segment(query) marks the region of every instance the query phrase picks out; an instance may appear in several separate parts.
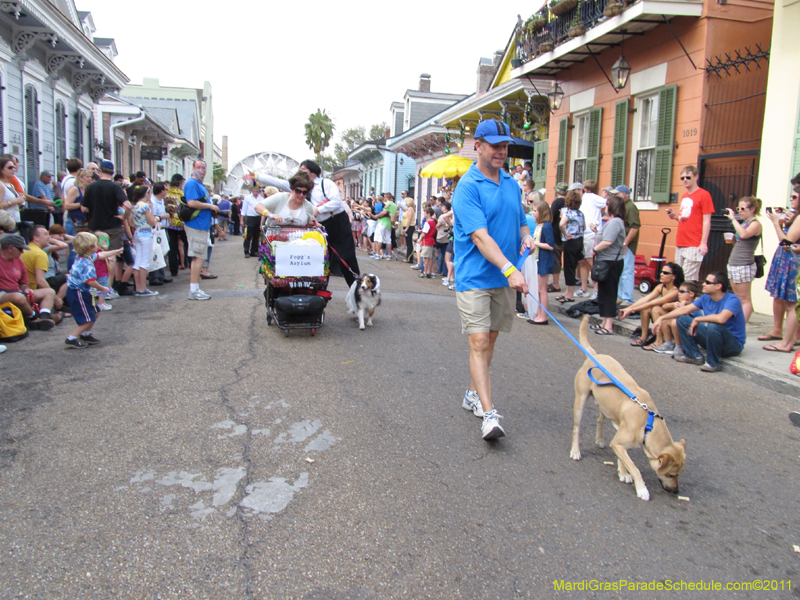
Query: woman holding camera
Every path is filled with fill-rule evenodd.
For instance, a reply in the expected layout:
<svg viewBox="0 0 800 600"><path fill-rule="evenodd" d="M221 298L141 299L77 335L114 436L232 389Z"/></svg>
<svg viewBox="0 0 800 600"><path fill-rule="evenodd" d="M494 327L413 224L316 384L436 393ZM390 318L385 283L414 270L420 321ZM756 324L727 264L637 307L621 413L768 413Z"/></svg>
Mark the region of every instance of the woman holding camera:
<svg viewBox="0 0 800 600"><path fill-rule="evenodd" d="M792 251L792 228L797 232L800 221L797 217L800 206L800 186L794 186L790 198L791 210L787 211L779 207L767 209L767 215L772 222L779 240L779 245L772 259L766 285L766 289L773 298L773 313L774 323L772 331L757 338L762 341L778 340L773 344L764 345L763 350L791 353L799 332L798 321L794 308L797 302L796 285L800 256ZM784 335L782 322L786 314L786 330Z"/></svg>
<svg viewBox="0 0 800 600"><path fill-rule="evenodd" d="M736 213L730 208L726 209L726 215L731 222L735 232L734 247L728 261L727 272L733 291L741 302L745 319L748 323L753 311L751 295L751 286L756 274L757 267L754 256L758 244L761 240L762 228L756 217L760 215L762 200L751 196L740 198L737 208L739 219L736 218Z"/></svg>

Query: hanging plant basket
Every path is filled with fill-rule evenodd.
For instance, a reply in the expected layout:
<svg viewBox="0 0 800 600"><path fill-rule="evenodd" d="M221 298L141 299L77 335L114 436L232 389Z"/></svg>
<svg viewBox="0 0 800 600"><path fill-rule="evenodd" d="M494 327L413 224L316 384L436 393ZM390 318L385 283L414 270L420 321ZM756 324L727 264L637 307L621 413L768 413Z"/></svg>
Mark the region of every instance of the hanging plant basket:
<svg viewBox="0 0 800 600"><path fill-rule="evenodd" d="M570 38L578 37L584 35L586 30L584 24L574 24L569 27L568 34Z"/></svg>
<svg viewBox="0 0 800 600"><path fill-rule="evenodd" d="M546 17L541 16L533 17L527 22L526 30L530 34L535 34L543 30L547 23Z"/></svg>
<svg viewBox="0 0 800 600"><path fill-rule="evenodd" d="M552 51L554 49L554 45L552 41L548 41L546 42L542 42L539 46L539 50L540 54L541 54Z"/></svg>
<svg viewBox="0 0 800 600"><path fill-rule="evenodd" d="M559 17L564 16L572 10L578 5L578 0L561 0L561 1L550 7L550 11L554 16Z"/></svg>
<svg viewBox="0 0 800 600"><path fill-rule="evenodd" d="M620 14L624 8L624 5L620 2L612 2L607 4L604 10L604 15L609 18L616 16Z"/></svg>
<svg viewBox="0 0 800 600"><path fill-rule="evenodd" d="M522 60L518 58L512 58L510 61L512 68L516 68L522 65Z"/></svg>

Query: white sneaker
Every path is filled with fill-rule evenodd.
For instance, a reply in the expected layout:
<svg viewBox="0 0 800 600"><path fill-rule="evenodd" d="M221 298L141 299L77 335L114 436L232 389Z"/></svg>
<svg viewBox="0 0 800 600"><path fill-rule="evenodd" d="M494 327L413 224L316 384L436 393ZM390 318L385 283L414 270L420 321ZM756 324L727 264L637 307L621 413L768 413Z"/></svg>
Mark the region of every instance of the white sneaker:
<svg viewBox="0 0 800 600"><path fill-rule="evenodd" d="M119 294L114 290L112 289L108 289L110 290L106 293L104 295L105 298L111 300L117 299L119 298Z"/></svg>
<svg viewBox="0 0 800 600"><path fill-rule="evenodd" d="M484 412L477 392L467 389L462 403L462 408L472 411L476 417L484 417Z"/></svg>
<svg viewBox="0 0 800 600"><path fill-rule="evenodd" d="M104 303L100 305L97 307L101 310L99 311L108 311L112 309L113 308L112 305L111 305L107 303Z"/></svg>
<svg viewBox="0 0 800 600"><path fill-rule="evenodd" d="M445 278L442 281L442 285L447 286L451 285L449 279Z"/></svg>
<svg viewBox="0 0 800 600"><path fill-rule="evenodd" d="M7 350L7 346L3 345L0 345L0 353L2 353L6 351Z"/></svg>
<svg viewBox="0 0 800 600"><path fill-rule="evenodd" d="M590 299L592 300L596 300L598 297L598 292L596 291L595 290Z"/></svg>
<svg viewBox="0 0 800 600"><path fill-rule="evenodd" d="M194 300L208 300L212 297L199 289L194 292L190 292L187 299Z"/></svg>
<svg viewBox="0 0 800 600"><path fill-rule="evenodd" d="M574 294L575 297L584 297L589 296L589 293L579 289Z"/></svg>
<svg viewBox="0 0 800 600"><path fill-rule="evenodd" d="M482 436L484 440L490 440L499 438L505 436L504 430L499 423L499 419L503 417L497 413L496 409L492 409L492 410L484 414L482 426Z"/></svg>

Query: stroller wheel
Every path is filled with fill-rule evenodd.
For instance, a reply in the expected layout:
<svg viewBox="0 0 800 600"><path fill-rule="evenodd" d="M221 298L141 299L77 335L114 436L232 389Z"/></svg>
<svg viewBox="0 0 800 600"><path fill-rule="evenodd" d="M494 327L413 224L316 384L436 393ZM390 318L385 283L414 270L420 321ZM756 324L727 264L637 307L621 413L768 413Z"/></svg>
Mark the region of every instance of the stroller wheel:
<svg viewBox="0 0 800 600"><path fill-rule="evenodd" d="M268 312L267 311L266 319L268 326L271 326L273 321L271 314Z"/></svg>

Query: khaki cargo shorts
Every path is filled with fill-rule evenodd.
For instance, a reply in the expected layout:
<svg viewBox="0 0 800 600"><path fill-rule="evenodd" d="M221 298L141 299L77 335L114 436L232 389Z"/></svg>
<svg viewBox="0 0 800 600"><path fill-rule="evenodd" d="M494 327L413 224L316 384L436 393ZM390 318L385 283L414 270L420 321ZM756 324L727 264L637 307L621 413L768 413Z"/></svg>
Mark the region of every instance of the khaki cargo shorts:
<svg viewBox="0 0 800 600"><path fill-rule="evenodd" d="M509 286L500 288L480 289L472 289L462 292L456 292L457 305L461 316L462 332L470 335L476 333L487 333L491 331L505 332L507 333L511 331L514 315L512 307L516 299L515 290Z"/></svg>
<svg viewBox="0 0 800 600"><path fill-rule="evenodd" d="M207 256L207 251L209 243L209 232L206 230L201 230L190 227L184 227L188 243L188 255L191 257L197 257L206 260Z"/></svg>

